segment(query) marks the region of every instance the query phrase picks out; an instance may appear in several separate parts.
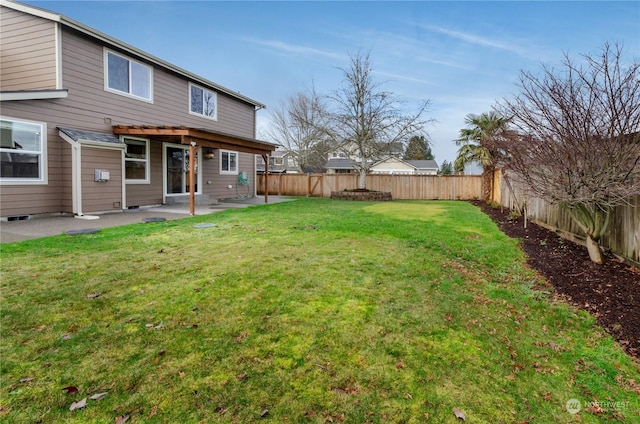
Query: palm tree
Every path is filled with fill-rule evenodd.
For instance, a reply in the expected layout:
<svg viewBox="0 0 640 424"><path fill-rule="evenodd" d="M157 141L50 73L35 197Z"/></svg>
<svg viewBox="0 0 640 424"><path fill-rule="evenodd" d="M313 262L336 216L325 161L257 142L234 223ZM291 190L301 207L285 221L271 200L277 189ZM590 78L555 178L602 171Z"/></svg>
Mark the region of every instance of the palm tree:
<svg viewBox="0 0 640 424"><path fill-rule="evenodd" d="M505 130L509 120L493 110L480 115L470 114L466 116L465 121L467 128L460 129L460 137L454 141L459 146L457 158L454 163L454 168L456 172L462 172L466 165L475 161L483 167L483 195L486 201L492 199L493 183L493 178L496 162L498 155L496 151L492 149L490 145L493 138L499 136Z"/></svg>

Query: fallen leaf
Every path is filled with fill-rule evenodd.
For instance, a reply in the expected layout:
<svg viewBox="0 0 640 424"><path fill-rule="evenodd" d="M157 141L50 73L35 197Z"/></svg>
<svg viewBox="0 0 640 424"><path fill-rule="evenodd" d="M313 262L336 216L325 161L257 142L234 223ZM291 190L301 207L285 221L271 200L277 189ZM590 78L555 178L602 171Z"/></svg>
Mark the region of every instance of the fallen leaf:
<svg viewBox="0 0 640 424"><path fill-rule="evenodd" d="M405 367L404 363L401 361L396 364L396 368L399 370L404 369Z"/></svg>
<svg viewBox="0 0 640 424"><path fill-rule="evenodd" d="M87 294L87 298L89 298L90 299L99 297L102 294L100 293L89 293L91 294Z"/></svg>
<svg viewBox="0 0 640 424"><path fill-rule="evenodd" d="M124 424L129 418L129 416L120 416L116 418L116 424Z"/></svg>
<svg viewBox="0 0 640 424"><path fill-rule="evenodd" d="M72 336L68 333L67 333L63 335L62 338L64 340L69 340L71 337Z"/></svg>
<svg viewBox="0 0 640 424"><path fill-rule="evenodd" d="M263 409L260 415L261 418L265 418L268 414L269 413L268 409L264 408L266 409Z"/></svg>
<svg viewBox="0 0 640 424"><path fill-rule="evenodd" d="M67 392L67 394L77 394L79 391L77 387L73 386L68 386L63 388L62 389L62 390Z"/></svg>
<svg viewBox="0 0 640 424"><path fill-rule="evenodd" d="M91 396L90 399L98 401L106 397L108 393L106 392L102 393L98 393Z"/></svg>
<svg viewBox="0 0 640 424"><path fill-rule="evenodd" d="M236 378L241 381L247 380L246 379L250 376L249 375L248 373L242 373L237 375L236 374Z"/></svg>
<svg viewBox="0 0 640 424"><path fill-rule="evenodd" d="M245 331L246 332L243 332L238 336L234 338L234 341L239 344L244 342L249 335L249 333Z"/></svg>
<svg viewBox="0 0 640 424"><path fill-rule="evenodd" d="M35 379L31 377L28 377L20 379L20 383L24 383L29 382Z"/></svg>
<svg viewBox="0 0 640 424"><path fill-rule="evenodd" d="M149 419L150 418L154 416L157 415L158 411L158 406L156 405L154 405L148 415Z"/></svg>
<svg viewBox="0 0 640 424"><path fill-rule="evenodd" d="M75 411L73 410L84 408L86 405L87 398L83 398L83 399L77 402L72 403L69 410L71 411Z"/></svg>
<svg viewBox="0 0 640 424"><path fill-rule="evenodd" d="M463 420L463 421L466 420L466 416L462 411L457 408L454 407L453 409L454 415L455 413L456 418Z"/></svg>

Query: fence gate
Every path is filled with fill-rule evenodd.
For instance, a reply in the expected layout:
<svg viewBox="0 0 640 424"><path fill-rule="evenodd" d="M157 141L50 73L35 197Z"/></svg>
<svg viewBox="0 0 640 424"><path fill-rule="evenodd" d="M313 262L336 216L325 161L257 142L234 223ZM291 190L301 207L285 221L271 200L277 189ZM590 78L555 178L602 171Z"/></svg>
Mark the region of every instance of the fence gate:
<svg viewBox="0 0 640 424"><path fill-rule="evenodd" d="M309 184L308 195L311 197L323 197L323 192L322 186L323 174L310 174L308 180Z"/></svg>

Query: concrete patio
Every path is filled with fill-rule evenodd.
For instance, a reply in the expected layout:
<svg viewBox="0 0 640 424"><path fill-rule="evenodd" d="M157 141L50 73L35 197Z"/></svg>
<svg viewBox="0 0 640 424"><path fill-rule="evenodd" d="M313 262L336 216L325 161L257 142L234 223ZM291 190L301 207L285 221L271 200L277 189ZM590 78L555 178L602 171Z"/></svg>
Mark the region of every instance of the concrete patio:
<svg viewBox="0 0 640 424"><path fill-rule="evenodd" d="M99 229L137 223L142 223L147 219L160 218L167 220L185 218L190 216L188 204L184 205L163 205L88 216L82 218L71 215L57 215L35 216L28 220L12 221L0 221L0 243L4 244L66 233L68 231L78 231L90 229ZM229 209L240 208L265 204L263 197L253 197L243 200L234 199L209 205L196 205L195 210L195 215L204 215L218 212ZM269 204L293 200L295 198L283 196L269 196L268 200Z"/></svg>

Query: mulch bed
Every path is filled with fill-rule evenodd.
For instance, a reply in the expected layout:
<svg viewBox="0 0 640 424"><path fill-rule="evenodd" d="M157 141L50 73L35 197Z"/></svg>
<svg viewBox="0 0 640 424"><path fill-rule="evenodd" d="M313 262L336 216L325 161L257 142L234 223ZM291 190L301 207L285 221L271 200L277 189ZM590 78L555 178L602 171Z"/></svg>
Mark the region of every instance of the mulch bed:
<svg viewBox="0 0 640 424"><path fill-rule="evenodd" d="M626 264L608 252L605 253L605 264L598 265L590 261L586 248L568 240L562 238L555 232L530 222L525 230L522 218L513 219L508 209L492 208L484 202L472 202L491 218L506 235L521 240L520 244L528 259L528 264L547 280L555 288L556 294L575 307L586 311L593 315L601 326L618 341L624 350L636 358L640 358L640 269Z"/></svg>

